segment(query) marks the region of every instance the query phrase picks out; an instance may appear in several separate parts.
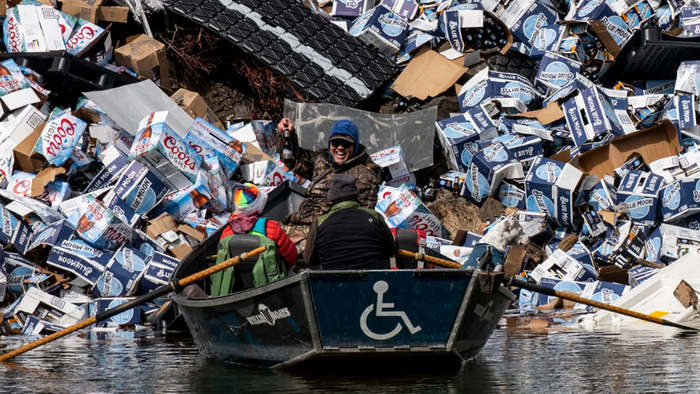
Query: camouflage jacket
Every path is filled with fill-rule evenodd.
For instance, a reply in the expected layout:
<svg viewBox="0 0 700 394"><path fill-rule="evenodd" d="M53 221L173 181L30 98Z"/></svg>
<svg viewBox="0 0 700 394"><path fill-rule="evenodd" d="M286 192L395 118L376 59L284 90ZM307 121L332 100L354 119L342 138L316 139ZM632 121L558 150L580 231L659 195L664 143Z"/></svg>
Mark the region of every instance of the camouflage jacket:
<svg viewBox="0 0 700 394"><path fill-rule="evenodd" d="M330 160L328 148L315 151L304 149L298 146L295 134L292 138L294 147L294 156L297 160L294 170L295 173L311 181L307 191L307 196L300 205L298 212L288 215L284 222L295 225L310 225L317 216L327 213L333 204L326 199L332 174L349 174L357 177L357 186L360 194L359 201L362 206L372 209L376 206L378 188L380 181L381 169L371 159L364 146L360 144L360 153L341 165L336 164ZM282 146L282 134L278 132L278 147Z"/></svg>

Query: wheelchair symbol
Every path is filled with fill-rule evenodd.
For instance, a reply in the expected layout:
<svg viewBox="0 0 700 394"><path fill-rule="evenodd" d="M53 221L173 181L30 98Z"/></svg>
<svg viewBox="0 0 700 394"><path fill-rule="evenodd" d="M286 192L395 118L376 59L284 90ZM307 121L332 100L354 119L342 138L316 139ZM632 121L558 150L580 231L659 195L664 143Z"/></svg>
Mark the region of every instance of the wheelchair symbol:
<svg viewBox="0 0 700 394"><path fill-rule="evenodd" d="M390 309L394 307L394 303L383 303L383 295L388 291L389 287L388 283L384 281L379 281L374 284L373 289L377 294L376 311L376 316L381 317L401 317L401 318L411 334L414 334L421 330L420 326L414 327L405 312L401 311L385 311L384 308ZM360 322L360 326L364 334L373 339L378 340L387 340L392 338L399 334L403 327L400 322L397 325L393 330L388 333L382 334L378 334L370 330L367 324L367 318L374 309L374 303L365 309L361 316Z"/></svg>

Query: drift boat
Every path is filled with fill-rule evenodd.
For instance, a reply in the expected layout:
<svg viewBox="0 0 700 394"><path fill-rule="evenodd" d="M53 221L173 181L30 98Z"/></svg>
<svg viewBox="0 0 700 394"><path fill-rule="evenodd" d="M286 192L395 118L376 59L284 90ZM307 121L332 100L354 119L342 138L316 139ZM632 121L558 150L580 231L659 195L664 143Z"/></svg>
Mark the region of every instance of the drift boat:
<svg viewBox="0 0 700 394"><path fill-rule="evenodd" d="M416 270L327 271L307 270L273 283L217 297L206 296L208 287L206 280L199 283L200 295L194 298L186 289L173 296L202 354L240 364L279 368L310 364L325 367L339 363L365 366L382 365L460 366L462 362L477 355L490 337L506 309L515 296L501 285L491 289L482 289L477 278L478 272L472 269L420 269ZM219 237L218 232L208 238L184 259L173 274L176 280L205 269L211 264L209 256L216 255Z"/></svg>

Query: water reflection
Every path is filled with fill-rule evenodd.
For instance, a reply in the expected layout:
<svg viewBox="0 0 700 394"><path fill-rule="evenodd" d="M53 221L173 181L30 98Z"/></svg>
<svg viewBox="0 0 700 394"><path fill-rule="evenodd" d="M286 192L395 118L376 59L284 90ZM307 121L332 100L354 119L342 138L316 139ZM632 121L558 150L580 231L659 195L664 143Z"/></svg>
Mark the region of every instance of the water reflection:
<svg viewBox="0 0 700 394"><path fill-rule="evenodd" d="M241 367L199 357L195 345L189 338L172 335L163 336L153 332L90 333L82 337L74 336L55 342L18 357L12 363L0 366L3 379L1 392L120 393L124 392L163 393L294 392L367 392L390 393L421 392L439 393L522 392L542 393L577 392L696 392L700 387L695 361L700 355L698 336L648 324L634 330L610 331L498 329L479 357L465 364L462 370L454 372L386 372L306 371L287 372ZM9 338L5 341L10 349L28 342L28 338Z"/></svg>

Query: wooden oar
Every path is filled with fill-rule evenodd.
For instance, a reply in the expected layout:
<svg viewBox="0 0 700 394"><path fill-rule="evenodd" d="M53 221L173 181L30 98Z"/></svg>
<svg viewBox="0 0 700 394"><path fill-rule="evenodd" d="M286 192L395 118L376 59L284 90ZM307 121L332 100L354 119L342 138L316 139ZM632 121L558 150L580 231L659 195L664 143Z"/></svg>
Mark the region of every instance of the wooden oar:
<svg viewBox="0 0 700 394"><path fill-rule="evenodd" d="M503 283L508 286L514 286L547 295L561 298L617 313L657 324L695 331L700 331L700 329L693 327L673 322L660 318L626 309L595 301L584 298L572 292L563 292L510 277L506 275ZM403 256L412 258L448 268L460 268L460 265L446 260L414 253L403 250L399 250L399 254Z"/></svg>
<svg viewBox="0 0 700 394"><path fill-rule="evenodd" d="M232 258L221 263L182 279L177 282L171 282L135 299L100 313L93 317L81 321L69 327L19 348L13 351L0 356L0 362L4 362L16 356L24 353L93 324L107 319L142 304L183 288L199 280L230 267L240 262L256 256L263 252L266 249L262 246L251 251Z"/></svg>

